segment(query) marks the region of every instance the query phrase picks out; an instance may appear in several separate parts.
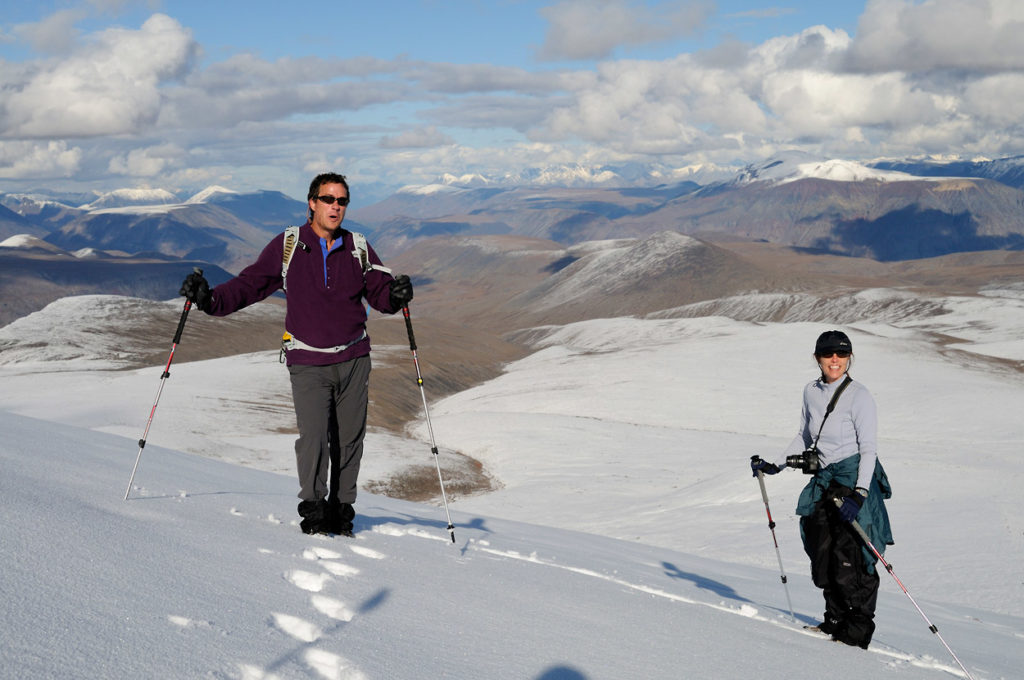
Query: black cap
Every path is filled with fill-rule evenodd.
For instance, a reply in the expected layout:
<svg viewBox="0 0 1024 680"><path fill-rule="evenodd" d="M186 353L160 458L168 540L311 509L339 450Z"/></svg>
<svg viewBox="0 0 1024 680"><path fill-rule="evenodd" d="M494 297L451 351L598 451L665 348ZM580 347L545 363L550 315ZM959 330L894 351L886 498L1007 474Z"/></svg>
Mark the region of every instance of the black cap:
<svg viewBox="0 0 1024 680"><path fill-rule="evenodd" d="M815 350L815 355L819 355L839 351L843 351L852 353L852 343L846 334L837 330L830 330L821 334L816 341Z"/></svg>

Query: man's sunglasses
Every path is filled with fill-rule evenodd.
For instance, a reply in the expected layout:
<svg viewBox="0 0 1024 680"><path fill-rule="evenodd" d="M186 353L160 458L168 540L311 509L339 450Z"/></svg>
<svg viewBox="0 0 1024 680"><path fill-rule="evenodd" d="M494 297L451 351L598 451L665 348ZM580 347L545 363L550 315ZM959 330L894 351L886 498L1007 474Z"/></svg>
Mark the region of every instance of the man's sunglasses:
<svg viewBox="0 0 1024 680"><path fill-rule="evenodd" d="M346 196L342 197L336 197L328 195L319 195L316 199L326 204L330 205L337 202L339 206L343 207L349 205L349 197Z"/></svg>
<svg viewBox="0 0 1024 680"><path fill-rule="evenodd" d="M823 352L816 355L820 358L831 358L833 355L839 358L848 358L852 354L848 351L842 350L836 350L838 351Z"/></svg>

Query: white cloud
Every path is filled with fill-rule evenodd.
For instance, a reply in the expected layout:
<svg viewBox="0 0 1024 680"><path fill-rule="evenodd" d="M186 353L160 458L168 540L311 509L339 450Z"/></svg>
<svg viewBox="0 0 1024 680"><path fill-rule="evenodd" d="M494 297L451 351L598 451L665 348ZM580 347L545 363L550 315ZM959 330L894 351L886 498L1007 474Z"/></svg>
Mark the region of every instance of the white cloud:
<svg viewBox="0 0 1024 680"><path fill-rule="evenodd" d="M903 128L915 124L940 122L944 115L935 97L914 87L900 74L894 73L872 76L841 74L805 70L775 73L766 77L764 85L764 102L781 124L781 132L793 137L805 136L826 137L849 127L866 127Z"/></svg>
<svg viewBox="0 0 1024 680"><path fill-rule="evenodd" d="M400 67L395 63L373 59L327 60L311 57L298 59L284 58L269 62L250 54L240 54L189 75L178 85L161 89L163 104L157 124L163 128L194 129L204 127L219 131L234 128L247 121L283 121L293 116L358 110L374 105L400 102L416 89L413 85L394 78L377 80L375 76L395 71ZM195 111L203 111L202 119L197 119Z"/></svg>
<svg viewBox="0 0 1024 680"><path fill-rule="evenodd" d="M924 153L1024 154L1024 48L1007 42L1024 32L1024 3L1006 0L896 0L869 3L856 34L820 25L753 45L730 40L705 51L661 60L609 59L591 67L534 70L491 64L434 63L409 59L288 57L271 61L245 53L198 65L198 47L186 27L158 13L136 30L114 29L74 37L70 12L32 26L35 34L68 35L69 52L31 61L5 63L0 71L0 139L7 139L1 176L65 177L72 173L164 178L231 174L235 178L281 177L285 167L305 177L309 167L348 167L386 183L428 180L445 172L494 174L557 163L643 161L682 167L696 162L729 165L791 147L855 158ZM630 0L607 0L586 4L569 0L544 10L551 24L545 49L549 56L584 57L685 33L701 26L703 5L688 4L689 18L673 15L669 4L653 7ZM27 142L23 159L9 149L18 141Z"/></svg>
<svg viewBox="0 0 1024 680"><path fill-rule="evenodd" d="M179 166L185 155L184 151L176 145L170 144L134 149L124 154L111 158L108 167L109 173L140 177L152 177L164 173L170 168Z"/></svg>
<svg viewBox="0 0 1024 680"><path fill-rule="evenodd" d="M83 154L79 147L69 147L65 141L53 141L42 143L23 141L0 141L0 178L9 179L30 179L54 177L72 177L79 168Z"/></svg>
<svg viewBox="0 0 1024 680"><path fill-rule="evenodd" d="M76 48L66 59L37 62L19 71L20 79L5 78L2 84L4 99L0 109L0 134L9 137L34 138L64 138L137 133L157 118L161 104L160 84L168 80L182 75L189 66L196 50L191 34L176 21L158 13L145 22L140 30L110 29L99 34L83 46Z"/></svg>
<svg viewBox="0 0 1024 680"><path fill-rule="evenodd" d="M608 57L618 46L639 46L691 34L700 27L712 12L710 4L705 2L665 3L652 9L642 3L619 0L565 0L540 11L550 24L545 40L539 51L539 57L547 60L570 59L594 59Z"/></svg>
<svg viewBox="0 0 1024 680"><path fill-rule="evenodd" d="M1003 73L981 78L972 82L964 88L962 110L967 113L985 122L988 127L995 129L1004 128L1019 129L1024 121L1024 73Z"/></svg>
<svg viewBox="0 0 1024 680"><path fill-rule="evenodd" d="M860 20L856 38L850 52L850 66L859 70L874 71L928 71L938 69L956 69L985 72L1024 69L1024 4L1016 0L927 0L921 3L907 0L870 0Z"/></svg>

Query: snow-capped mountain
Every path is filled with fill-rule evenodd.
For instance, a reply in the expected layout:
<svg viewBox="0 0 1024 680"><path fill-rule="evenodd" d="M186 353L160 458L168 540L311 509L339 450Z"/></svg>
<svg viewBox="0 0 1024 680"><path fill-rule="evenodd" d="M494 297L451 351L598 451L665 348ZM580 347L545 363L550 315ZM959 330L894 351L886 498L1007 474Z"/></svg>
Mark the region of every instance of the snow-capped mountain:
<svg viewBox="0 0 1024 680"><path fill-rule="evenodd" d="M875 181L884 182L919 181L924 178L905 172L880 170L854 161L817 157L801 151L793 151L776 155L760 163L748 165L732 179L732 184L739 185L766 181L780 184L807 179L820 179L838 182L852 182Z"/></svg>
<svg viewBox="0 0 1024 680"><path fill-rule="evenodd" d="M629 163L614 165L588 165L576 163L523 169L491 176L476 173L456 174L444 173L432 184L404 187L398 191L414 191L425 186L453 186L463 188L498 187L508 188L528 186L533 187L566 188L604 188L649 187L686 181L701 183L707 183L728 178L735 174L736 168L707 163L676 167L654 164Z"/></svg>
<svg viewBox="0 0 1024 680"><path fill-rule="evenodd" d="M879 169L900 171L921 176L936 177L975 177L991 179L1018 188L1024 187L1024 155L997 159L977 158L967 159L947 158L885 159L872 162L871 166Z"/></svg>
<svg viewBox="0 0 1024 680"><path fill-rule="evenodd" d="M98 195L97 198L84 205L80 206L81 209L91 211L109 208L116 208L132 206L151 206L174 204L179 202L180 198L175 194L164 189L139 188L127 189L115 190Z"/></svg>
<svg viewBox="0 0 1024 680"><path fill-rule="evenodd" d="M0 241L0 248L15 249L19 249L25 251L35 250L51 254L67 255L68 253L62 249L35 236L28 234L17 234Z"/></svg>
<svg viewBox="0 0 1024 680"><path fill-rule="evenodd" d="M217 185L212 185L200 191L188 198L185 202L189 204L210 202L218 198L228 196L236 197L240 195L239 192Z"/></svg>

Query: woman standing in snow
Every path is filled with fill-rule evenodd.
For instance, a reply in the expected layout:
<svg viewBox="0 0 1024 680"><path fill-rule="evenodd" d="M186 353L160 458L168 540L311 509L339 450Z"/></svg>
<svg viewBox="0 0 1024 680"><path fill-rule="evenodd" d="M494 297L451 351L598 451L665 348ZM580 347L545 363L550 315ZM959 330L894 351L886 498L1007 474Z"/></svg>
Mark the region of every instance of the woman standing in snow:
<svg viewBox="0 0 1024 680"><path fill-rule="evenodd" d="M812 582L824 591L825 609L822 623L814 627L843 643L867 649L873 634L879 580L874 557L856 534L851 522L857 521L880 552L893 543L884 500L891 496L891 488L877 456L876 441L877 424L876 405L867 388L847 374L852 361L852 345L846 333L832 329L819 335L813 353L822 375L804 388L799 432L775 463L756 457L750 461L754 473L775 474L786 466L799 468L813 476L803 490L797 506L803 543L811 562Z"/></svg>

